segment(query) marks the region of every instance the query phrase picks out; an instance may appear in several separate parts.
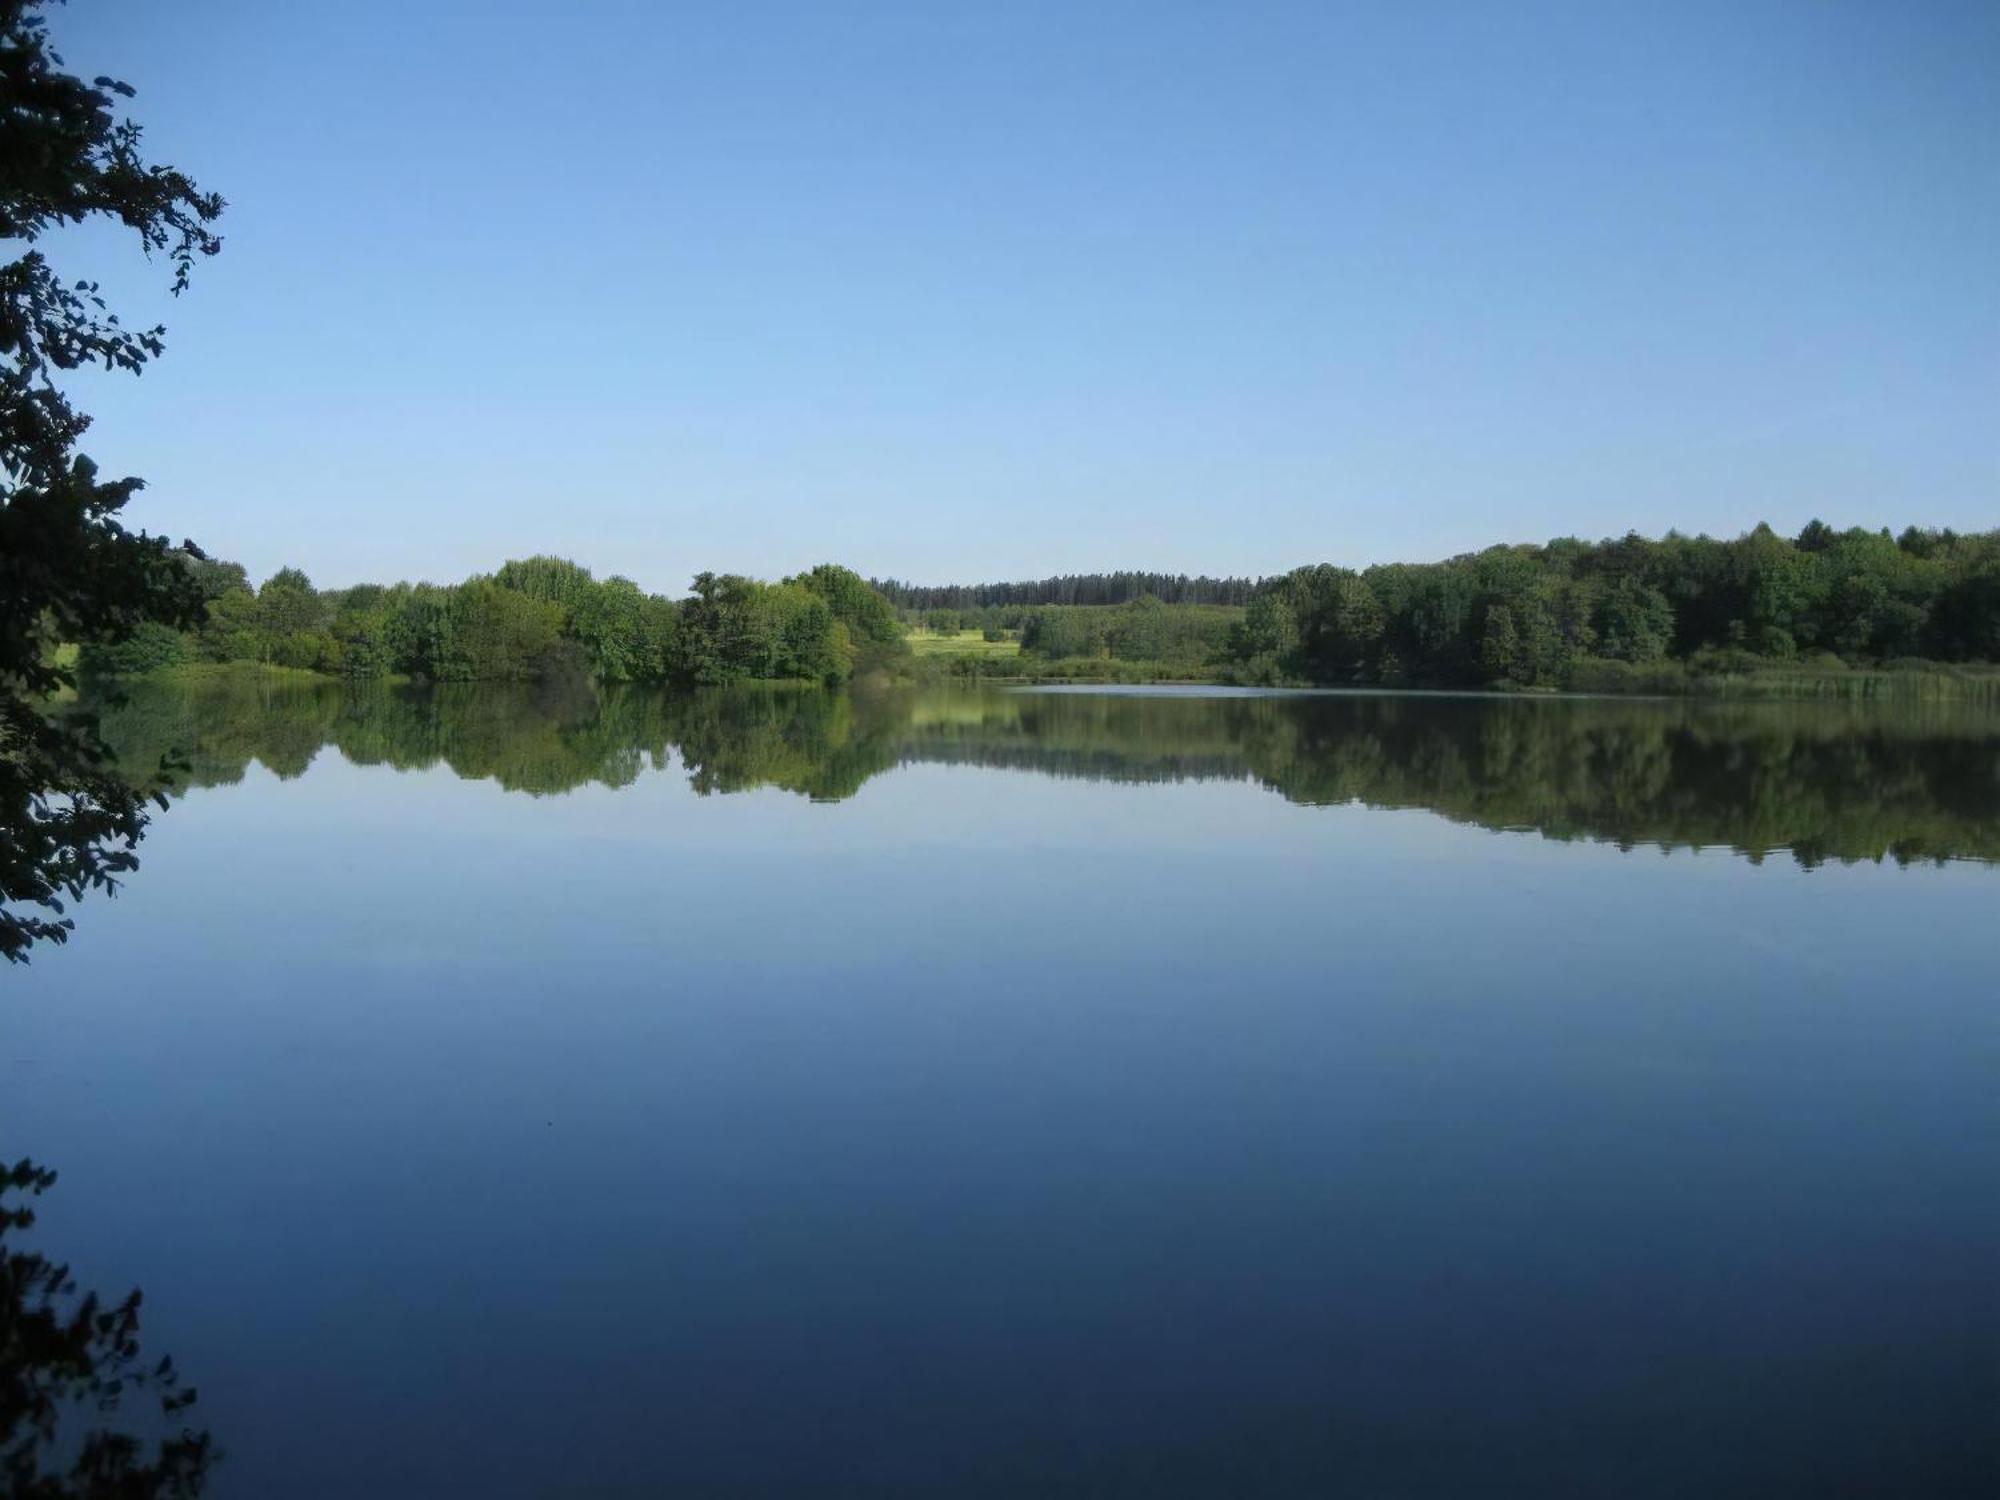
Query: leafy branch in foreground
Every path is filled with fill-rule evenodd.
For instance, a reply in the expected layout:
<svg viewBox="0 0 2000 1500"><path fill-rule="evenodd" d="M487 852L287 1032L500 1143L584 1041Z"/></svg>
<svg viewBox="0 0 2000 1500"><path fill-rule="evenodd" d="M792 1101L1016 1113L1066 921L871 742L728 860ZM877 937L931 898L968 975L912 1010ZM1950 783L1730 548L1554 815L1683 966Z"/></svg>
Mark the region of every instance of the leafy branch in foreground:
<svg viewBox="0 0 2000 1500"><path fill-rule="evenodd" d="M166 259L175 295L186 289L195 260L221 248L211 227L224 205L177 170L144 160L139 126L114 112L134 91L119 80L73 76L50 45L42 0L0 0L0 235L28 248L0 269L0 956L19 961L35 940L62 940L70 929L62 898L116 885L145 826L148 794L106 773L107 752L90 717L54 714L48 702L75 681L60 642L125 640L146 625L189 626L203 618L203 596L165 539L127 530L118 515L143 482L133 477L100 482L96 466L74 447L90 423L56 384L61 375L89 365L138 373L163 350L164 327L130 329L108 308L96 283L63 279L37 246L50 231L103 217L134 231L146 256Z"/></svg>

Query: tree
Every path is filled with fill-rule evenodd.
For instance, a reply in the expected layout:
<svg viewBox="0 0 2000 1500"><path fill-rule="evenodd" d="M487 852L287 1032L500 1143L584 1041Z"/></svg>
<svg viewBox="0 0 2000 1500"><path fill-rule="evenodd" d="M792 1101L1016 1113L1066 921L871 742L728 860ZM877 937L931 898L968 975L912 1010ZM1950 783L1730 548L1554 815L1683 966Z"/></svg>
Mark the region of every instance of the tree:
<svg viewBox="0 0 2000 1500"><path fill-rule="evenodd" d="M502 588L489 579L473 579L450 591L445 600L442 651L433 672L442 681L527 680L547 675L563 665L560 609L515 591Z"/></svg>
<svg viewBox="0 0 2000 1500"><path fill-rule="evenodd" d="M645 639L645 594L630 579L614 576L578 592L568 606L568 633L583 646L594 674L604 681L634 681L655 674L656 668Z"/></svg>
<svg viewBox="0 0 2000 1500"><path fill-rule="evenodd" d="M1738 545L1749 605L1742 623L1744 640L1754 651L1780 658L1794 656L1802 638L1811 645L1809 628L1821 600L1822 577L1817 553L1799 553L1766 525L1760 525Z"/></svg>
<svg viewBox="0 0 2000 1500"><path fill-rule="evenodd" d="M899 651L903 648L902 631L891 602L851 569L830 563L820 565L790 581L805 587L826 600L835 618L846 625L856 641Z"/></svg>
<svg viewBox="0 0 2000 1500"><path fill-rule="evenodd" d="M257 631L257 598L248 587L230 589L206 604L206 618L197 632L198 647L202 656L211 661L250 660L259 655L259 639Z"/></svg>
<svg viewBox="0 0 2000 1500"><path fill-rule="evenodd" d="M90 672L126 675L142 674L181 665L187 658L186 636L168 626L155 622L143 622L128 637L116 642L94 643L85 650L84 661Z"/></svg>
<svg viewBox="0 0 2000 1500"><path fill-rule="evenodd" d="M1350 576L1339 580L1334 587L1332 599L1332 636L1330 642L1344 672L1351 675L1362 670L1378 646L1385 627L1384 613L1372 587L1364 577Z"/></svg>
<svg viewBox="0 0 2000 1500"><path fill-rule="evenodd" d="M763 661L756 675L772 678L792 678L811 681L840 681L851 672L853 651L851 635L824 597L796 583L788 583L762 590L769 621L763 633L767 641Z"/></svg>
<svg viewBox="0 0 2000 1500"><path fill-rule="evenodd" d="M202 623L204 598L198 581L162 539L126 530L119 513L142 484L136 477L100 482L97 469L75 446L89 423L56 385L61 375L90 364L137 374L164 349L164 328L128 329L106 306L95 283L63 279L37 246L48 232L100 218L121 223L171 266L171 291L185 291L195 259L221 248L211 227L225 205L180 172L143 159L139 126L116 115L117 101L135 92L121 81L73 76L50 46L41 0L0 0L0 238L30 247L0 270L0 954L18 961L36 939L63 940L71 928L62 904L128 870L146 819L146 793L112 774L93 720L45 710L50 695L74 683L73 670L53 648L60 642L126 641L147 621L188 629Z"/></svg>
<svg viewBox="0 0 2000 1500"><path fill-rule="evenodd" d="M1598 611L1602 655L1635 663L1649 663L1663 658L1671 647L1674 621L1673 609L1667 599L1656 589L1629 575L1617 580L1603 596Z"/></svg>
<svg viewBox="0 0 2000 1500"><path fill-rule="evenodd" d="M332 597L331 641L343 675L364 678L379 676L395 670L391 627L400 593L375 585L359 585Z"/></svg>
<svg viewBox="0 0 2000 1500"><path fill-rule="evenodd" d="M267 579L258 591L258 616L260 627L266 634L275 637L314 631L322 622L322 610L318 596L306 574L298 568L284 567Z"/></svg>
<svg viewBox="0 0 2000 1500"><path fill-rule="evenodd" d="M527 559L509 561L495 574L494 581L502 587L516 590L543 602L556 604L567 610L573 610L594 592L597 586L589 569L566 559L545 555L538 555Z"/></svg>
<svg viewBox="0 0 2000 1500"><path fill-rule="evenodd" d="M1247 670L1244 675L1255 681L1274 681L1289 668L1299 644L1299 626L1289 591L1273 588L1258 594L1246 608L1244 619L1234 630L1230 643L1230 651Z"/></svg>
<svg viewBox="0 0 2000 1500"><path fill-rule="evenodd" d="M1441 679L1465 678L1466 667L1473 650L1472 631L1477 590L1476 581L1470 572L1445 568L1425 572L1415 583L1409 617L1409 638Z"/></svg>
<svg viewBox="0 0 2000 1500"><path fill-rule="evenodd" d="M719 575L704 571L693 580L694 595L680 607L675 638L674 674L696 685L719 685L743 674L742 621L750 581L736 575Z"/></svg>
<svg viewBox="0 0 2000 1500"><path fill-rule="evenodd" d="M1940 653L1962 659L2000 660L2000 556L1952 584L1939 601L1936 619L1931 626Z"/></svg>
<svg viewBox="0 0 2000 1500"><path fill-rule="evenodd" d="M1482 666L1487 676L1496 681L1517 679L1530 680L1522 665L1522 647L1511 609L1505 605L1488 606L1482 640Z"/></svg>

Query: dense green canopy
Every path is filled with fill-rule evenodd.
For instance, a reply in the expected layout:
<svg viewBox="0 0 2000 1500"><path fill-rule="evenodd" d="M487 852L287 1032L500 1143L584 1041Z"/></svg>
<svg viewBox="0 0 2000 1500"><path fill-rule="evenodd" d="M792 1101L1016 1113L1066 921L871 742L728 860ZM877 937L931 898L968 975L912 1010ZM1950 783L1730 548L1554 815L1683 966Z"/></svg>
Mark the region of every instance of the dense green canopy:
<svg viewBox="0 0 2000 1500"><path fill-rule="evenodd" d="M1635 536L1593 544L1566 538L1541 546L1497 547L1434 565L1388 565L1357 571L1327 566L1303 568L1268 583L1251 604L1231 658L1243 677L1319 682L1508 683L1525 686L1618 686L1638 670L1666 662L1725 663L1733 656L1786 661L1823 654L1871 664L1909 658L1954 662L2000 660L2000 533L1835 531L1816 521L1790 540L1763 526L1731 541L1671 534L1657 541Z"/></svg>
<svg viewBox="0 0 2000 1500"><path fill-rule="evenodd" d="M734 575L701 574L691 597L679 602L646 593L623 576L596 580L588 569L563 559L537 555L452 586L402 583L320 591L297 568L283 568L253 590L240 566L189 557L183 560L205 598L205 619L190 631L151 625L118 642L88 648L85 664L102 673L140 673L196 662L256 662L360 679L397 675L442 682L538 680L556 676L587 676L602 682L670 682L712 686L748 678L837 682L889 664L906 650L892 607L857 575L831 563L773 585Z"/></svg>
<svg viewBox="0 0 2000 1500"><path fill-rule="evenodd" d="M1834 530L1816 521L1788 539L1763 526L1732 540L1679 536L1501 546L1431 564L1390 564L1358 570L1321 564L1263 580L1242 592L1243 603L1177 602L1148 593L1127 597L1115 585L1156 574L1101 574L1105 602L980 602L1039 592L1024 584L931 590L896 584L910 622L934 631L1018 629L1023 656L1015 660L969 653L950 665L964 675L1096 676L1120 680L1201 678L1255 684L1366 684L1680 691L1747 671L2000 661L2000 532ZM927 598L962 596L969 602L954 608L922 604Z"/></svg>

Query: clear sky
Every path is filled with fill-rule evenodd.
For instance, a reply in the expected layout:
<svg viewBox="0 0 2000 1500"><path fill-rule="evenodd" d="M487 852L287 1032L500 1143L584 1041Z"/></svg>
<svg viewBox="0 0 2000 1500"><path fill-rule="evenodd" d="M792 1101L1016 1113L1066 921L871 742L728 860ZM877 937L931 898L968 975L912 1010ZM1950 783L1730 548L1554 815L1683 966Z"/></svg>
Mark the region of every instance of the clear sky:
<svg viewBox="0 0 2000 1500"><path fill-rule="evenodd" d="M53 21L74 69L129 78L154 151L230 198L224 253L166 313L170 352L141 380L93 378L82 392L104 466L151 479L131 517L266 572L294 561L322 584L460 575L547 550L675 592L698 567L773 575L824 560L933 583L1118 567L1263 574L1300 563L1432 559L1495 541L1804 523L2000 525L2000 4L1830 0L1207 3L517 0L76 0ZM117 288L136 288L129 251L92 235L65 252Z"/></svg>

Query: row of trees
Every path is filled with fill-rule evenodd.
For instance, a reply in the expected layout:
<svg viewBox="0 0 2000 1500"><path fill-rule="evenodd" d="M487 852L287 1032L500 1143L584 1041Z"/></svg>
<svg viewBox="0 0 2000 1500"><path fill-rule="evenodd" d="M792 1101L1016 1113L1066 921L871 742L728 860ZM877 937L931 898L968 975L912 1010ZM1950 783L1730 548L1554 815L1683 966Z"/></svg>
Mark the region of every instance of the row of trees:
<svg viewBox="0 0 2000 1500"><path fill-rule="evenodd" d="M1023 653L1041 663L1140 663L1249 681L1612 686L1651 668L1836 657L1848 662L2000 660L2000 532L1834 530L1816 522L1791 539L1764 526L1731 541L1679 536L1492 548L1437 564L1302 568L1258 585L1245 607L1173 603L1147 593L1114 605L1003 604L905 611L933 630L1021 631ZM841 681L871 667L891 667L906 649L895 601L849 570L828 564L777 583L705 573L678 603L555 557L533 557L451 587L404 584L318 591L301 571L286 567L254 589L238 565L183 556L205 606L195 629L145 623L87 655L95 669L132 674L191 661L257 661L354 677L401 675L439 681L525 680L567 670L610 682L720 684L743 679Z"/></svg>
<svg viewBox="0 0 2000 1500"><path fill-rule="evenodd" d="M1148 596L1169 604L1244 605L1258 589L1257 580L1137 571L1064 575L1037 580L1000 583L921 586L894 579L872 580L873 586L899 608L906 611L951 610L983 610L993 606L1112 605L1129 603Z"/></svg>
<svg viewBox="0 0 2000 1500"><path fill-rule="evenodd" d="M1029 611L1023 626L1022 650L1048 659L1103 658L1187 666L1211 663L1229 646L1245 612L1222 606L1171 606L1152 596L1144 596L1130 603L1111 607L1049 606Z"/></svg>
<svg viewBox="0 0 2000 1500"><path fill-rule="evenodd" d="M146 623L120 640L87 647L85 665L98 672L139 673L195 662L257 662L359 678L397 675L436 681L532 680L561 674L588 675L603 681L717 684L749 678L842 681L904 650L894 608L852 571L829 564L774 584L731 575L702 574L684 602L646 593L625 577L595 578L588 569L561 558L534 556L453 586L402 583L320 591L299 568L283 568L254 589L240 565L186 556L181 563L196 580L204 602L203 620L191 630Z"/></svg>
<svg viewBox="0 0 2000 1500"><path fill-rule="evenodd" d="M1565 686L1603 675L1606 662L1632 669L1672 662L1724 664L1747 657L1783 661L1831 654L1849 662L2000 660L2000 531L1970 534L1909 528L1899 536L1857 528L1840 533L1816 521L1789 540L1764 526L1731 541L1670 533L1657 541L1633 535L1594 544L1565 538L1542 546L1497 547L1432 565L1386 565L1359 571L1323 565L1303 568L1260 586L1227 653L1230 672L1248 680Z"/></svg>
<svg viewBox="0 0 2000 1500"><path fill-rule="evenodd" d="M900 616L908 626L947 635L976 630L989 640L998 640L1024 626L1031 607L1019 605L985 607L906 609L899 610Z"/></svg>

